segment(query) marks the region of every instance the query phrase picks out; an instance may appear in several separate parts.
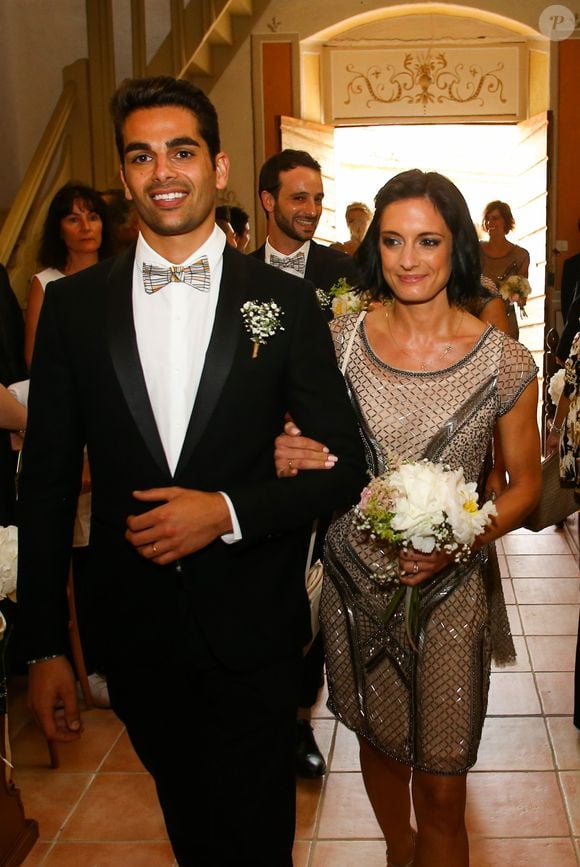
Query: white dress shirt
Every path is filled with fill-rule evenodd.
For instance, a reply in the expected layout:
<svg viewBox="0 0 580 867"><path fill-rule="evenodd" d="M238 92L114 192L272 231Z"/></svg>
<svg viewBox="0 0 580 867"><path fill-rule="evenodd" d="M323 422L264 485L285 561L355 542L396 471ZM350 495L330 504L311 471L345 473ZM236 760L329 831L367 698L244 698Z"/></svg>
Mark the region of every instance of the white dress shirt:
<svg viewBox="0 0 580 867"><path fill-rule="evenodd" d="M265 262L269 265L272 253L280 257L288 259L292 259L299 253L304 253L304 273L300 275L291 267L278 268L295 276L304 276L307 263L310 241L308 240L299 248L291 254L282 253L273 247L270 242L269 237L267 237L265 244Z"/></svg>
<svg viewBox="0 0 580 867"><path fill-rule="evenodd" d="M175 473L199 386L214 322L223 267L223 255L226 239L221 229L216 225L208 240L179 266L187 266L207 255L210 268L210 292L204 292L183 282L171 282L151 295L145 292L142 274L143 262L167 269L176 264L166 260L150 247L140 233L135 254L132 294L134 322L138 349L150 402L160 437L171 473ZM230 513L235 533L222 537L225 541L234 541L242 537L230 498L224 494Z"/></svg>

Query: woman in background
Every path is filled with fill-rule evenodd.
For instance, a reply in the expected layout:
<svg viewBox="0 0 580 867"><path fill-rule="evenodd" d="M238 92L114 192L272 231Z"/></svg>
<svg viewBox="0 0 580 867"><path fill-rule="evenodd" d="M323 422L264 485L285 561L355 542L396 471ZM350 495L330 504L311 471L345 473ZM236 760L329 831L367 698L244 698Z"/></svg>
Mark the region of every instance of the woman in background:
<svg viewBox="0 0 580 867"><path fill-rule="evenodd" d="M43 228L38 258L44 269L32 277L25 322L25 361L30 368L38 322L43 302L46 285L50 282L82 270L111 254L107 206L97 191L87 186L71 181L57 191L50 204Z"/></svg>
<svg viewBox="0 0 580 867"><path fill-rule="evenodd" d="M510 206L506 203L499 200L494 200L486 205L483 213L482 228L488 233L489 239L485 241L481 241L479 247L480 251L481 271L484 277L491 279L498 290L504 280L513 275L528 277L530 257L527 250L509 241L506 236L515 228L515 221ZM505 301L507 315L510 328L509 333L516 340L519 336L519 328L513 302Z"/></svg>

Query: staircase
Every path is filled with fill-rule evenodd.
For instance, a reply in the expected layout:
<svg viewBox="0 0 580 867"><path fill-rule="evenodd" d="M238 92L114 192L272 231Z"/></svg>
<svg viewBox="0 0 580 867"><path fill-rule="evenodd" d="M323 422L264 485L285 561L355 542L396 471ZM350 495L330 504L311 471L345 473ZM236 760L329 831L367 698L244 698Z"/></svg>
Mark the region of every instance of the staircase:
<svg viewBox="0 0 580 867"><path fill-rule="evenodd" d="M29 276L36 270L36 250L48 203L58 188L73 177L99 189L118 186L118 167L107 103L118 81L115 72L115 36L113 24L113 0L86 0L88 48L88 59L82 59L63 70L63 90L10 210L0 224L0 262L7 264L13 288L22 306L26 306ZM169 13L163 23L167 25L167 34L152 57L147 59L147 40L148 16L145 0L131 0L131 37L126 49L130 54L133 76L165 75L186 78L209 94L269 4L270 0L192 0L184 6L182 0L169 0ZM159 13L154 26L159 29Z"/></svg>

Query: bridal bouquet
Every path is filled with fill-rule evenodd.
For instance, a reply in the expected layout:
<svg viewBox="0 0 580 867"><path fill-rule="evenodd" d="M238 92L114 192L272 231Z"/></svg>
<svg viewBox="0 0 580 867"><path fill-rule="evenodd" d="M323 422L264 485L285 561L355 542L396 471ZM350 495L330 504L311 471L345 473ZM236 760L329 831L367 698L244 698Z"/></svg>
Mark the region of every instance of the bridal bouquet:
<svg viewBox="0 0 580 867"><path fill-rule="evenodd" d="M486 502L479 508L476 484L466 482L462 468L454 470L444 464L424 460L403 462L381 476L375 477L363 491L353 519L355 526L373 541L384 541L396 548L411 547L420 552L444 551L453 555L456 562L467 559L475 538L482 533L496 511L493 502ZM398 586L384 614L385 623L389 620L405 596L405 621L410 642L415 650L419 623L419 587Z"/></svg>
<svg viewBox="0 0 580 867"><path fill-rule="evenodd" d="M531 287L529 281L525 277L518 275L513 275L506 278L499 286L499 294L506 300L513 303L517 303L523 317L527 317L525 306L529 295L531 291Z"/></svg>
<svg viewBox="0 0 580 867"><path fill-rule="evenodd" d="M7 597L15 601L17 573L18 549L17 529L14 525L5 527L0 527L0 600ZM2 614L0 611L0 639L5 629L5 622Z"/></svg>

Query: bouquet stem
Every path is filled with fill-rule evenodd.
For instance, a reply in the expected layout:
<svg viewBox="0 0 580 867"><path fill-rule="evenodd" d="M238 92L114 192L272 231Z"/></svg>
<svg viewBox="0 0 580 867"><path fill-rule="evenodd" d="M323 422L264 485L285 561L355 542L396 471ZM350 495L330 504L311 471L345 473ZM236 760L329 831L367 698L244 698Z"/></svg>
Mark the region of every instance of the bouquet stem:
<svg viewBox="0 0 580 867"><path fill-rule="evenodd" d="M404 596L405 612L405 627L408 639L413 650L417 653L417 641L419 626L419 595L417 587L408 587L401 585L394 593L383 615L383 621L386 625L390 620L399 606Z"/></svg>

